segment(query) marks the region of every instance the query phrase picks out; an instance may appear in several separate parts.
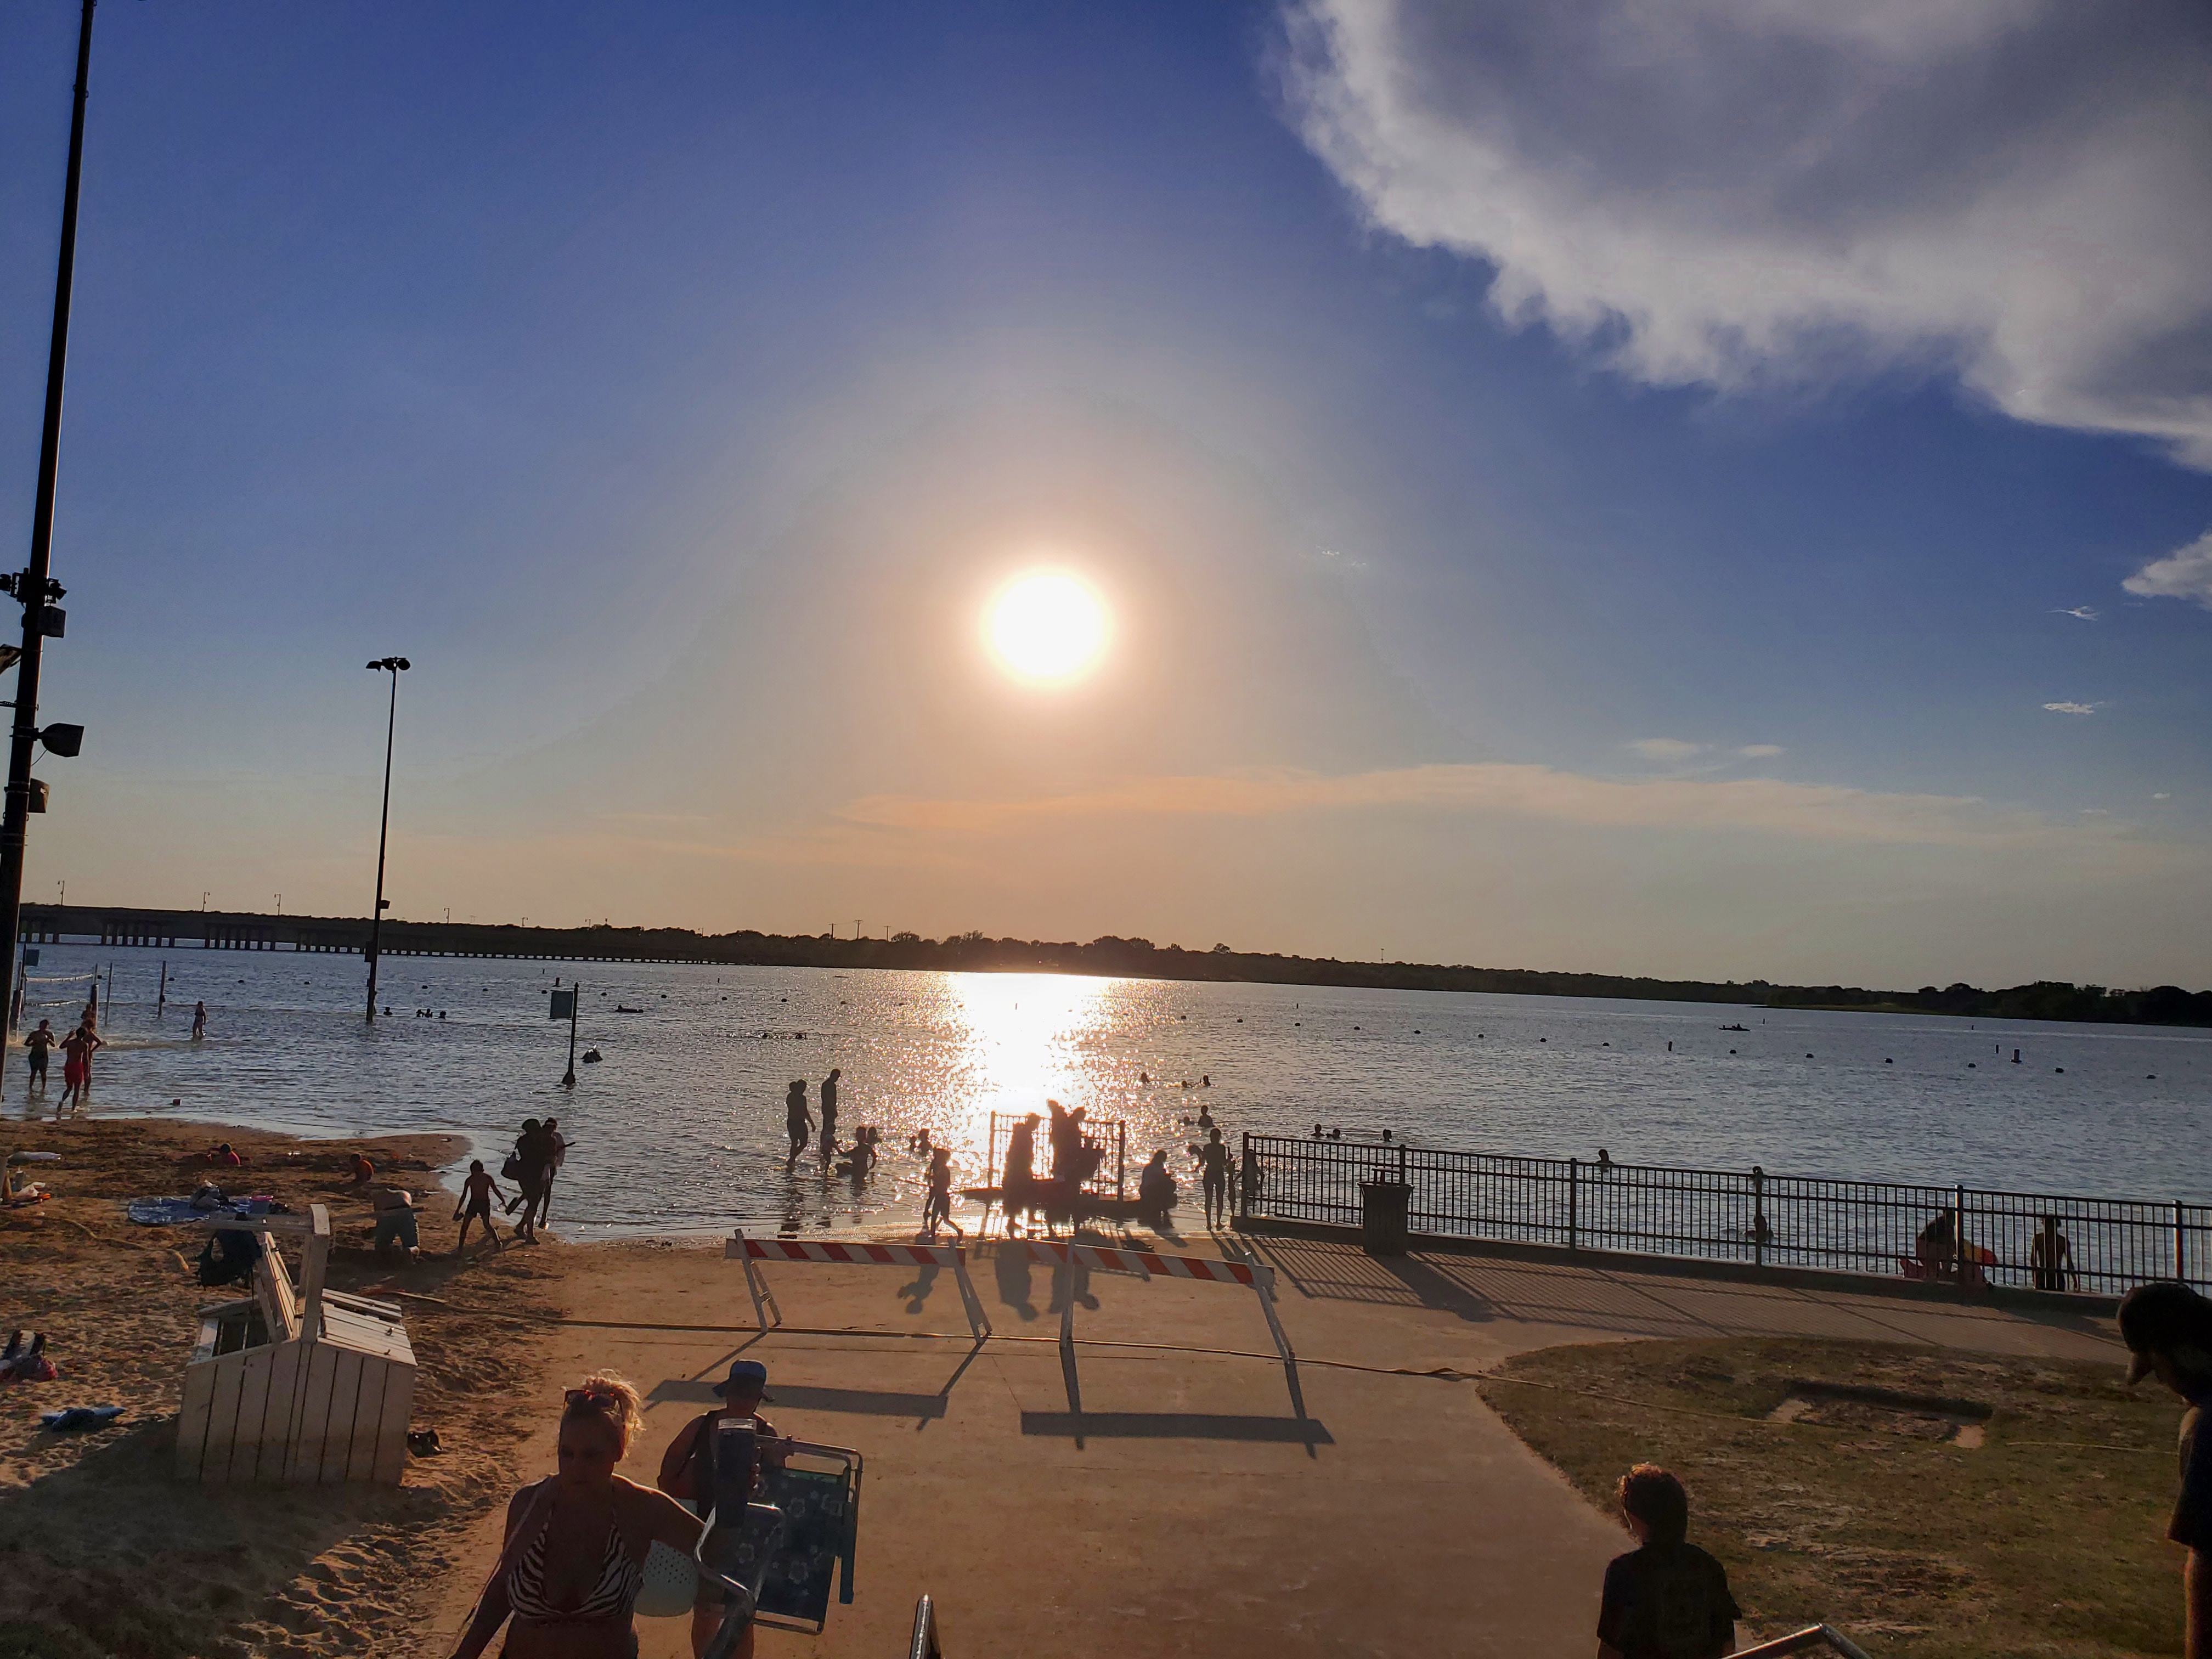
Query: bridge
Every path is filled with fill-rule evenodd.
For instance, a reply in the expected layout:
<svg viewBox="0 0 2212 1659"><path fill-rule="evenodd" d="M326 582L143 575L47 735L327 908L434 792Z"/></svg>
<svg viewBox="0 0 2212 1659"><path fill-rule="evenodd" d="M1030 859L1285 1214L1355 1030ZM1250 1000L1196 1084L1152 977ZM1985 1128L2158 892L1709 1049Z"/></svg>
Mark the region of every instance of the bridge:
<svg viewBox="0 0 2212 1659"><path fill-rule="evenodd" d="M107 906L70 906L26 902L21 908L21 939L23 944L82 945L100 948L191 949L366 954L370 932L368 919ZM603 927L566 928L402 921L386 917L380 945L385 956L475 957L553 961L703 962L733 960L716 942L687 930Z"/></svg>

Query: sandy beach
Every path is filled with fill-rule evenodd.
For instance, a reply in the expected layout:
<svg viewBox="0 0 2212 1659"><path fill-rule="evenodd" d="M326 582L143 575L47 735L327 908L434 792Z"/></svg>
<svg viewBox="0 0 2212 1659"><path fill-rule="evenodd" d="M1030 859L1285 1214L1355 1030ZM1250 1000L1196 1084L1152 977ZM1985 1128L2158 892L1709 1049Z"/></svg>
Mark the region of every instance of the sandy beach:
<svg viewBox="0 0 2212 1659"><path fill-rule="evenodd" d="M1348 1243L1275 1237L1249 1241L1279 1276L1281 1320L1299 1356L1294 1376L1277 1358L1254 1292L1238 1286L1045 1268L991 1243L973 1254L973 1278L997 1334L973 1341L951 1275L925 1268L779 1263L763 1268L786 1324L758 1333L740 1265L702 1242L544 1245L385 1268L368 1255L368 1207L343 1175L353 1146L149 1121L27 1126L16 1140L65 1155L44 1169L58 1194L0 1231L15 1318L48 1329L62 1379L1 1395L0 1552L26 1570L0 1573L0 1617L85 1632L88 1654L449 1653L495 1549L499 1501L549 1469L559 1387L591 1369L622 1372L647 1396L647 1431L627 1470L642 1481L737 1353L767 1363L779 1431L861 1451L866 1462L854 1603L832 1607L826 1633L766 1632L762 1653L887 1652L903 1643L917 1595L935 1596L956 1649L1268 1656L1425 1650L1527 1654L1585 1646L1603 1563L1623 1546L1619 1529L1486 1406L1474 1378L1518 1354L1600 1340L1793 1336L2112 1364L2109 1323L2076 1315L1472 1256L1372 1260ZM246 1152L250 1188L334 1209L334 1284L404 1301L422 1372L414 1422L440 1430L444 1455L410 1459L401 1488L270 1492L181 1487L166 1460L198 1289L176 1231L126 1224L118 1198L190 1187L196 1154L219 1138ZM36 1410L112 1401L128 1408L118 1428L71 1438L40 1430ZM422 1186L453 1149L428 1138L371 1144L370 1155ZM640 1620L646 1659L688 1653L684 1620ZM426 1252L452 1249L451 1206L432 1202L422 1232ZM1790 1627L1801 1608L1747 1607L1748 1631ZM1070 1367L1057 1344L1061 1305L1073 1296L1078 1345ZM1183 1249L1218 1256L1202 1234Z"/></svg>

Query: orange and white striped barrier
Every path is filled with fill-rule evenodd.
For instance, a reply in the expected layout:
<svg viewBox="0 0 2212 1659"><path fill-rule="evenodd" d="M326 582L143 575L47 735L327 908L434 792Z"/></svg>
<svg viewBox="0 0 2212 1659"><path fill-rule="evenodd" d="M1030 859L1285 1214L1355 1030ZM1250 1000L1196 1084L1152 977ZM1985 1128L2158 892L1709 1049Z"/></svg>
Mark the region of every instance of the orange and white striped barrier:
<svg viewBox="0 0 2212 1659"><path fill-rule="evenodd" d="M1274 1304L1274 1270L1257 1261L1170 1255L1145 1251L1033 1239L1000 1241L999 1249L1026 1249L1031 1260L1047 1266L1138 1274L1140 1278L1166 1277L1243 1285L1255 1291L1279 1354L1286 1364L1295 1364L1295 1355L1280 1324ZM1060 1340L1063 1349L1073 1349L1075 1298L1072 1284L1063 1299Z"/></svg>
<svg viewBox="0 0 2212 1659"><path fill-rule="evenodd" d="M992 1328L968 1273L963 1249L951 1246L750 1238L739 1229L726 1243L726 1258L742 1260L759 1328L764 1332L784 1320L757 1265L765 1261L951 1268L974 1334L980 1340L992 1334Z"/></svg>

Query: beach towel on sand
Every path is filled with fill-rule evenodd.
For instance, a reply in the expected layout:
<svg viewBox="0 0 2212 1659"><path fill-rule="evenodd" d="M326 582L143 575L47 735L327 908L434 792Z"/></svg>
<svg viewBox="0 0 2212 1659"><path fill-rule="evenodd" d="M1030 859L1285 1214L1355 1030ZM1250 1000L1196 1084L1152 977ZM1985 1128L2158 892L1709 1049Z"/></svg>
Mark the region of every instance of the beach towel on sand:
<svg viewBox="0 0 2212 1659"><path fill-rule="evenodd" d="M284 1212L283 1208L270 1195L254 1195L227 1199L223 1204L216 1207L196 1206L191 1198L181 1196L149 1197L130 1200L125 1210L129 1221L143 1225L180 1224L220 1216L257 1217Z"/></svg>

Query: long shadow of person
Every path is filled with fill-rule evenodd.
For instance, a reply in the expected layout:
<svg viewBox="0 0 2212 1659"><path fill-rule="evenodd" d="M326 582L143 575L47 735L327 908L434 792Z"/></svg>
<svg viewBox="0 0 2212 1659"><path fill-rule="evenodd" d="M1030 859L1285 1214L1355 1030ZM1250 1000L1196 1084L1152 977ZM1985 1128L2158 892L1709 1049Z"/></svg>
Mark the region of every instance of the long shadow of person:
<svg viewBox="0 0 2212 1659"><path fill-rule="evenodd" d="M1025 1246L1019 1243L1001 1241L994 1248L994 1273L1000 1301L1024 1321L1035 1321L1040 1314L1033 1300L1030 1274L1031 1262Z"/></svg>
<svg viewBox="0 0 2212 1659"><path fill-rule="evenodd" d="M921 1312L941 1270L936 1264L926 1264L920 1267L914 1282L898 1288L896 1294L907 1299L906 1311L910 1314Z"/></svg>

